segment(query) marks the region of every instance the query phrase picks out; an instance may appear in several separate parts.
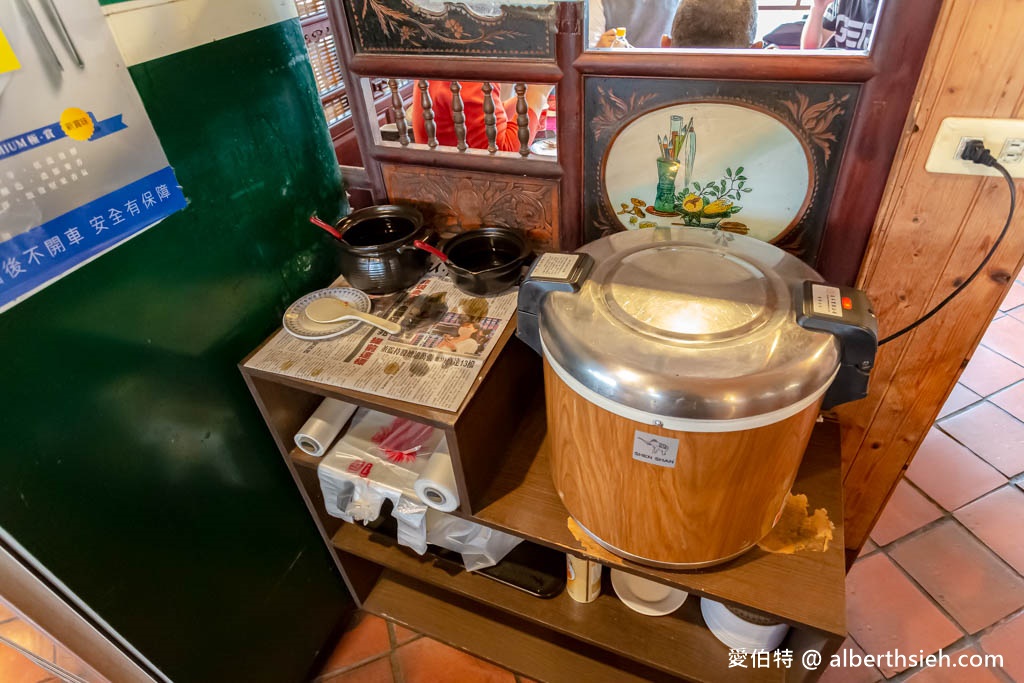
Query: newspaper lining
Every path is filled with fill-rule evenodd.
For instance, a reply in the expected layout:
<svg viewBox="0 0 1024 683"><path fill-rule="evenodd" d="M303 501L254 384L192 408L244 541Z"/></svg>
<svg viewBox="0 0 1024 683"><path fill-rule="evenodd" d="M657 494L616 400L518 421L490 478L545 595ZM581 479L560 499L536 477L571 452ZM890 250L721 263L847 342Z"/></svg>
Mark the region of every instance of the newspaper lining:
<svg viewBox="0 0 1024 683"><path fill-rule="evenodd" d="M517 287L497 297L483 298L465 294L456 288L444 273L434 269L410 290L373 299L373 313L402 325L402 332L394 336L367 325L360 325L351 333L323 341L305 341L292 336L282 329L246 363L246 367L414 403L453 412L458 410L491 352L517 309ZM343 278L331 286L348 286Z"/></svg>

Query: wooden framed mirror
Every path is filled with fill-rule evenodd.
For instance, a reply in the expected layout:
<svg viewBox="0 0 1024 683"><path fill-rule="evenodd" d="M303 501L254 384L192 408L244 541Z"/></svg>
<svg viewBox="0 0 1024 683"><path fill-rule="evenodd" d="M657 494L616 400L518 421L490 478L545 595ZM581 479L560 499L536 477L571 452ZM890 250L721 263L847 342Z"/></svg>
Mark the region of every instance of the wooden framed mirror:
<svg viewBox="0 0 1024 683"><path fill-rule="evenodd" d="M881 5L867 51L814 50L588 49L586 5L582 2L506 2L437 3L432 0L328 0L346 74L352 107L365 173L348 173L348 180L371 190L376 201L400 200L416 186L431 186L429 194L444 199L447 226L467 230L488 215L485 211L463 222L463 208L489 202L502 193L523 192L532 181L552 236L542 248L572 248L609 230L656 223L645 209L653 198L635 197L645 203L643 221L616 220L624 201L603 187L610 146L625 127L656 109L667 117L646 138L657 154L657 136L669 133L672 106L738 106L780 136L789 165L800 156L783 129L800 142L808 177L804 190L774 187L762 168L758 187L749 173L737 181L744 158L703 162L705 150L714 152L736 110L719 109L726 121L707 124L696 162L709 164L707 173L695 179L702 191L713 183L718 194L734 193L726 197L701 196L704 208L719 210L711 216L678 210L694 188L676 186L678 221L706 224L738 206L735 192L750 200L732 222L765 235L764 219L787 223L768 237L802 257L830 280L852 284L857 274L942 0L885 0ZM510 158L470 149L454 152L424 145L389 142L380 135L370 83L379 78L524 83L556 87L558 159ZM780 191L797 204L786 216L768 211L761 221L750 207ZM526 220L537 212L520 211L502 215L510 221ZM655 158L644 160L645 173L655 174ZM797 12L814 0L793 0ZM454 180L462 182L462 195L455 200ZM409 107L408 99L400 97L395 107ZM392 181L404 178L402 191ZM600 131L602 116L611 123ZM414 201L430 201L422 192Z"/></svg>

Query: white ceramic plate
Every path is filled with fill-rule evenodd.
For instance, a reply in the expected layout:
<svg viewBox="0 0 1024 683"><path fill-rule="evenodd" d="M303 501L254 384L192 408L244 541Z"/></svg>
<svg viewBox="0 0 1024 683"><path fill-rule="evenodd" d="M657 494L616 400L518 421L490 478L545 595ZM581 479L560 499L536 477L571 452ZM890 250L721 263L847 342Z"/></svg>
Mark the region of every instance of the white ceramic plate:
<svg viewBox="0 0 1024 683"><path fill-rule="evenodd" d="M616 593L621 601L635 611L648 616L662 616L670 614L682 606L688 597L688 593L678 589L668 588L669 593L664 597L654 600L650 600L637 593L638 589L643 592L644 583L654 583L619 570L611 569L611 580Z"/></svg>
<svg viewBox="0 0 1024 683"><path fill-rule="evenodd" d="M557 138L548 138L535 141L530 147L530 151L535 154L541 156L557 156Z"/></svg>
<svg viewBox="0 0 1024 683"><path fill-rule="evenodd" d="M363 323L357 320L347 320L329 324L322 324L313 321L306 316L305 309L312 300L328 297L340 299L361 312L369 312L371 308L371 300L363 291L348 287L334 287L315 291L305 295L290 305L283 315L282 325L288 333L300 339L314 341L328 339L348 333Z"/></svg>

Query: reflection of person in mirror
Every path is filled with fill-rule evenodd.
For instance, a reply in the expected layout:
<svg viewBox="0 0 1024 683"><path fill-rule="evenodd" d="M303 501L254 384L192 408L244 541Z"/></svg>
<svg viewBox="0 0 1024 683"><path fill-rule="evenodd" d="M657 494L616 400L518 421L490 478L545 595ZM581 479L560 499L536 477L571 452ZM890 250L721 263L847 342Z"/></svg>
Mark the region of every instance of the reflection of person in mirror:
<svg viewBox="0 0 1024 683"><path fill-rule="evenodd" d="M470 148L487 149L488 145L483 110L484 96L482 83L462 82L461 97L463 101L466 131L466 143ZM428 91L431 98L438 145L456 146L457 142L452 111L452 95L449 81L430 81ZM501 102L499 84L493 82L491 97L494 104L497 149L503 151L518 151L520 147L518 136L519 128L516 116L516 96ZM525 97L528 108L529 130L528 144L532 144L539 125L540 113L547 108L551 85L527 85ZM428 142L420 97L414 92L413 104L409 111L414 141L421 144Z"/></svg>
<svg viewBox="0 0 1024 683"><path fill-rule="evenodd" d="M669 31L679 0L587 0L589 42L592 47L605 48L612 47L616 38L615 29L623 26L626 30L625 41L629 47L644 48L661 48L661 36Z"/></svg>
<svg viewBox="0 0 1024 683"><path fill-rule="evenodd" d="M879 0L813 0L812 8L805 23L801 38L801 48L806 49L833 48L852 50L866 50L869 46L876 18Z"/></svg>
<svg viewBox="0 0 1024 683"><path fill-rule="evenodd" d="M758 13L756 0L680 0L672 24L671 35L662 36L661 47L666 48L702 48L715 49L750 48L756 35Z"/></svg>
<svg viewBox="0 0 1024 683"><path fill-rule="evenodd" d="M486 344L489 333L483 330L477 321L465 321L459 327L457 336L445 335L442 341L437 345L437 349L446 349L460 354L471 355L478 355Z"/></svg>

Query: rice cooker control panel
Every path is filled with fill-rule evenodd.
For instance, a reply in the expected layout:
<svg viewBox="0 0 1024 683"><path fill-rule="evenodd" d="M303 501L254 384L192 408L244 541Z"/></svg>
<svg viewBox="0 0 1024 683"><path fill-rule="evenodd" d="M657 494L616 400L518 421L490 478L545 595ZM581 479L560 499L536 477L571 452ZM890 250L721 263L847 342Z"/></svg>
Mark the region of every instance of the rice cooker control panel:
<svg viewBox="0 0 1024 683"><path fill-rule="evenodd" d="M801 296L797 297L797 321L803 328L834 334L841 344L840 368L835 380L827 392L823 404L824 409L862 398L867 395L869 374L873 366L877 349L877 321L870 302L864 292L856 289L817 282L805 281L802 285Z"/></svg>
<svg viewBox="0 0 1024 683"><path fill-rule="evenodd" d="M517 336L539 354L542 353L540 338L538 314L544 298L551 292L578 292L588 277L594 265L594 260L590 255L579 253L546 253L538 258L521 284L518 295L517 314Z"/></svg>

